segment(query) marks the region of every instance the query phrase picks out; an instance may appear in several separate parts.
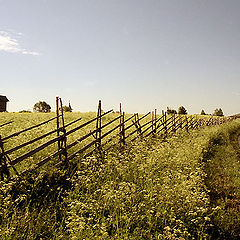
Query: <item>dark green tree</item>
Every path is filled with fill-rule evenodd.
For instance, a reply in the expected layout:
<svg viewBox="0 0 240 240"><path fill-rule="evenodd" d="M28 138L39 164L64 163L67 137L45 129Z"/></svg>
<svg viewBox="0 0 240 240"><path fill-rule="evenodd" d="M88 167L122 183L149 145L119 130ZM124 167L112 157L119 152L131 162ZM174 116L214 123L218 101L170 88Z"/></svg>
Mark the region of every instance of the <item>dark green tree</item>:
<svg viewBox="0 0 240 240"><path fill-rule="evenodd" d="M187 113L187 111L184 106L180 106L178 109L178 114L181 114L186 115Z"/></svg>
<svg viewBox="0 0 240 240"><path fill-rule="evenodd" d="M177 111L173 109L170 109L168 106L167 109L167 114L177 114Z"/></svg>
<svg viewBox="0 0 240 240"><path fill-rule="evenodd" d="M35 112L42 112L47 113L51 111L51 108L49 104L48 104L44 101L40 101L38 102L34 105L33 110Z"/></svg>
<svg viewBox="0 0 240 240"><path fill-rule="evenodd" d="M68 106L63 106L63 108L62 108L64 112L72 112L72 108Z"/></svg>
<svg viewBox="0 0 240 240"><path fill-rule="evenodd" d="M205 111L203 109L200 114L202 115L206 115Z"/></svg>
<svg viewBox="0 0 240 240"><path fill-rule="evenodd" d="M219 108L215 109L213 115L216 116L224 116L222 109L221 108L217 109Z"/></svg>

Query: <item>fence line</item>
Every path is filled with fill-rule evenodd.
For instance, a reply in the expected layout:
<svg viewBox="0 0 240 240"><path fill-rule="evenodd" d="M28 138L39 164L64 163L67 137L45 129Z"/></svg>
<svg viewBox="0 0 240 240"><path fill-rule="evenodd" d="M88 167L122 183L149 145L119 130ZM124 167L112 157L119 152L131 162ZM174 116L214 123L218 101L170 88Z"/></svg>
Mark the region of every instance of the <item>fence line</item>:
<svg viewBox="0 0 240 240"><path fill-rule="evenodd" d="M16 165L55 143L57 144L57 151L50 154L40 161L34 164L30 168L26 169L20 173L21 174L34 170L44 165L58 156L57 166L61 164L67 166L69 161L73 159L80 154L85 152L94 146L94 148L84 155L89 155L95 152L101 152L105 146L117 138L119 138L117 142L104 149L106 151L117 144L122 148L126 144L126 140L131 137L130 141L132 142L136 140L159 134L165 135L172 132L177 132L179 129L184 130L196 129L205 126L209 126L218 124L222 124L228 121L235 119L234 117L226 118L215 118L211 117L207 120L201 118L184 116L175 114L168 116L166 112L162 111L162 116L157 117L157 109L140 117L138 112L127 118L122 110L122 105L120 104L119 116L116 117L110 120L106 123L103 123L103 117L113 112L113 109L103 113L101 100L99 101L98 106L97 116L77 126L70 130L67 130L69 126L82 120L82 118L79 118L67 124L65 122L62 103L62 99L56 96L56 116L50 119L12 134L3 138L0 137L0 177L3 181L4 177L10 178L10 169L12 168L15 174L19 174L15 167ZM33 139L7 150L6 151L4 145L6 141L23 133L44 125L56 119L56 129L54 129ZM11 160L9 155L19 150L51 135L55 133L56 136L35 148ZM89 125L94 122L96 122L95 129L90 130L90 132L78 138L71 143L68 144L66 137ZM90 137L93 137L94 139L70 154L69 150ZM107 127L118 121L119 119L119 124L113 126L105 132L102 131ZM0 125L0 128L14 122L12 121ZM147 121L146 118L150 115L151 120ZM132 130L133 126L136 129ZM143 122L144 118L146 122Z"/></svg>
<svg viewBox="0 0 240 240"><path fill-rule="evenodd" d="M0 125L0 128L9 124L13 123L13 121L10 121L6 123Z"/></svg>

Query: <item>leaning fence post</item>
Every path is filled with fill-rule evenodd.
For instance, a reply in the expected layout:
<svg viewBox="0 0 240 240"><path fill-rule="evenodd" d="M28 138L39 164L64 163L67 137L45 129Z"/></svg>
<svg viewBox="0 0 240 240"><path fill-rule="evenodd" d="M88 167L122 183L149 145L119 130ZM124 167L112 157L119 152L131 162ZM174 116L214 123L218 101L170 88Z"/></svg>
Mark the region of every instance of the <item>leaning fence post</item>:
<svg viewBox="0 0 240 240"><path fill-rule="evenodd" d="M180 121L180 127L182 131L183 128L183 118L181 118Z"/></svg>
<svg viewBox="0 0 240 240"><path fill-rule="evenodd" d="M6 159L4 155L4 150L3 143L1 139L1 134L0 137L0 147L1 151L0 156L0 174L2 182L4 179L4 173L7 177L8 179L10 176L10 172L7 165Z"/></svg>
<svg viewBox="0 0 240 240"><path fill-rule="evenodd" d="M100 153L101 149L101 126L102 124L101 119L102 121L101 117L102 113L101 104L101 100L99 100L98 109L97 117L96 126L96 140L95 149L99 151Z"/></svg>
<svg viewBox="0 0 240 240"><path fill-rule="evenodd" d="M151 115L152 119L152 122L151 120L152 126L151 125L152 128L152 133L154 136L154 124L155 126L154 121L154 112L152 110L152 117Z"/></svg>
<svg viewBox="0 0 240 240"><path fill-rule="evenodd" d="M66 132L64 118L63 109L62 100L60 97L59 101L60 99L60 106L62 118L62 126L61 130L63 134L62 136L61 143L61 150L63 150L64 159L64 163L67 164L68 160L67 159L67 141Z"/></svg>
<svg viewBox="0 0 240 240"><path fill-rule="evenodd" d="M57 95L56 100L56 109L57 123L57 137L61 136L60 135L60 131L59 116L59 98ZM58 151L62 150L61 149L61 142L62 141L58 140ZM59 159L60 163L62 159L61 157L61 154L59 154Z"/></svg>
<svg viewBox="0 0 240 240"><path fill-rule="evenodd" d="M154 131L156 135L157 129L157 109L155 109L155 121L154 126L155 128Z"/></svg>
<svg viewBox="0 0 240 240"><path fill-rule="evenodd" d="M123 112L122 117L122 137L123 145L125 145L126 144L125 139L125 112Z"/></svg>
<svg viewBox="0 0 240 240"><path fill-rule="evenodd" d="M121 146L125 145L125 128L124 124L125 114L126 113L122 112L122 106L120 102L120 126L119 124L120 130L120 134L119 132L120 140L120 146L123 147Z"/></svg>
<svg viewBox="0 0 240 240"><path fill-rule="evenodd" d="M188 117L186 117L186 123L185 127L188 133Z"/></svg>
<svg viewBox="0 0 240 240"><path fill-rule="evenodd" d="M122 106L120 102L120 126L119 124L120 130L120 134L119 132L120 140L120 145L122 148L125 144L125 128L124 124L125 118L125 114L126 113L122 112Z"/></svg>
<svg viewBox="0 0 240 240"><path fill-rule="evenodd" d="M165 112L164 115L164 134L167 135L167 112Z"/></svg>

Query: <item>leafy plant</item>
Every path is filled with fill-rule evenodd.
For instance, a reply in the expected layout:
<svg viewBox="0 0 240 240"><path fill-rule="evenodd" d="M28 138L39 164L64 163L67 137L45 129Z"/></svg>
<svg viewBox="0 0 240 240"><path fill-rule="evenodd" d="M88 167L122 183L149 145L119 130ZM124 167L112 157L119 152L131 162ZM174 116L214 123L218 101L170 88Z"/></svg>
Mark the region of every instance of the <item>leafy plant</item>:
<svg viewBox="0 0 240 240"><path fill-rule="evenodd" d="M51 108L49 104L48 104L44 101L39 101L37 104L36 102L33 108L33 111L36 112L42 112L47 113L51 111Z"/></svg>

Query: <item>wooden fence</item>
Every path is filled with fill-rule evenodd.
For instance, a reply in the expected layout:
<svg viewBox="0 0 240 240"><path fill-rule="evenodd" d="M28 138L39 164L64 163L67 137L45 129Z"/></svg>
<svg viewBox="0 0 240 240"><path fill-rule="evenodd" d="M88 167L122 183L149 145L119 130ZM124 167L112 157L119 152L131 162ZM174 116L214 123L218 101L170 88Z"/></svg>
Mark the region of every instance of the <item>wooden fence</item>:
<svg viewBox="0 0 240 240"><path fill-rule="evenodd" d="M170 133L174 133L180 130L185 130L196 129L204 126L208 126L222 124L234 118L219 117L201 118L193 116L179 115L168 115L163 110L161 115L157 115L157 110L153 111L141 116L137 113L127 117L120 104L120 110L114 118L106 122L102 122L104 117L113 112L113 110L103 112L100 100L98 106L97 116L70 129L68 127L81 121L81 118L76 119L66 125L61 98L56 97L56 116L48 120L9 135L10 136L0 137L0 179L8 178L12 175L21 175L39 168L52 160L57 165L68 166L68 162L80 155L85 157L97 152L108 151L111 147L119 145L122 149L127 142L132 142L136 140L152 136L166 135ZM5 150L5 143L11 139L17 137L22 134L44 125L55 120L56 122L56 128L50 131L11 148ZM37 153L47 148L53 144L57 144L57 149L44 158L34 164L30 167L20 172L17 169L18 164L32 157ZM45 142L19 156L12 159L8 156L13 153L42 139L47 139ZM83 128L88 126L95 122L95 127L85 134L69 143L69 136ZM84 145L71 152L74 146L75 148L86 139L90 139L94 136L94 140L90 140ZM0 125L1 128L9 124L15 124L11 121ZM56 134L54 138L48 139L51 134Z"/></svg>

